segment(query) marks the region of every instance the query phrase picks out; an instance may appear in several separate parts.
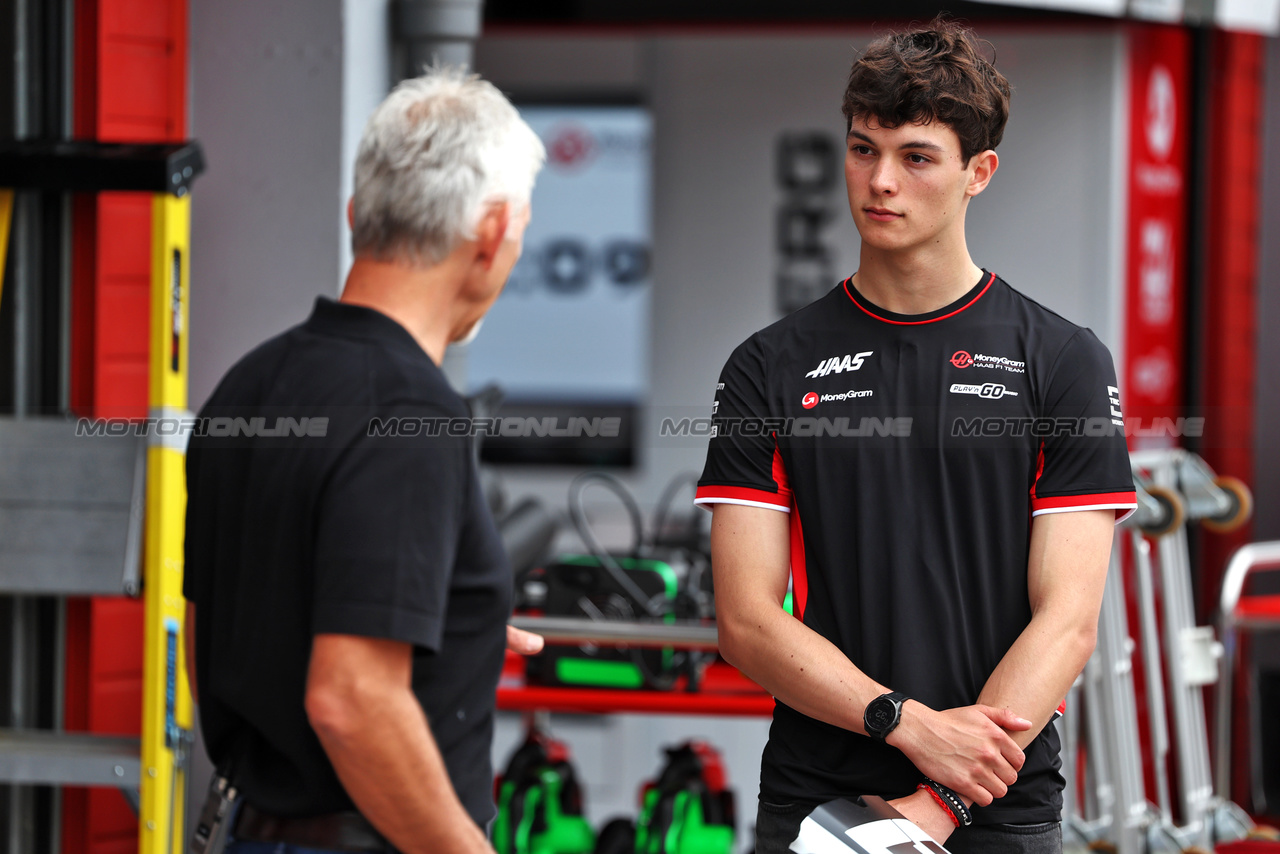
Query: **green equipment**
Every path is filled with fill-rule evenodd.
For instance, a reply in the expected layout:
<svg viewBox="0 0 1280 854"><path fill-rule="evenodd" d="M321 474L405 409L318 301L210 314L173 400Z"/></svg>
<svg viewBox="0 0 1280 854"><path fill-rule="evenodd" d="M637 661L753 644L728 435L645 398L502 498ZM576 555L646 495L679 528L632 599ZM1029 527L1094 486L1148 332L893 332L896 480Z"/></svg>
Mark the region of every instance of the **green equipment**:
<svg viewBox="0 0 1280 854"><path fill-rule="evenodd" d="M591 854L595 845L595 834L582 814L582 794L570 761L567 745L537 731L531 731L522 745L512 756L505 771L496 781L498 813L493 826L493 843L498 854Z"/></svg>
<svg viewBox="0 0 1280 854"><path fill-rule="evenodd" d="M670 648L646 650L584 644L576 647L548 647L541 653L528 659L526 664L528 681L539 684L584 687L632 689L666 687L673 678L672 665L675 653ZM643 612L631 593L620 585L597 557L588 555L567 555L543 568L542 580L546 587L545 614L571 616L623 621L639 619ZM648 600L657 598L674 599L678 589L676 575L669 564L658 560L628 557L611 558ZM662 619L668 623L675 619L675 613L667 613Z"/></svg>
<svg viewBox="0 0 1280 854"><path fill-rule="evenodd" d="M592 471L577 476L569 487L569 518L590 553L562 556L517 578L517 589L525 594L518 606L547 616L584 618L601 622L646 623L711 619L714 614L710 568L701 516L680 522L668 511L678 490L693 482L692 476L680 476L669 485L659 501L649 537L638 505L628 489L612 475ZM695 691L704 665L715 656L691 650L647 649L617 645L583 644L571 647L548 646L542 654L528 659L526 673L530 683L581 688L670 690L678 684ZM595 485L615 494L631 519L632 547L616 552L605 549L592 528L583 499L585 488Z"/></svg>
<svg viewBox="0 0 1280 854"><path fill-rule="evenodd" d="M719 752L705 742L691 741L678 747L666 749L667 761L657 780L647 785L643 795L643 807L635 828L635 854L731 854L735 835L735 804L733 792L727 788L723 765Z"/></svg>

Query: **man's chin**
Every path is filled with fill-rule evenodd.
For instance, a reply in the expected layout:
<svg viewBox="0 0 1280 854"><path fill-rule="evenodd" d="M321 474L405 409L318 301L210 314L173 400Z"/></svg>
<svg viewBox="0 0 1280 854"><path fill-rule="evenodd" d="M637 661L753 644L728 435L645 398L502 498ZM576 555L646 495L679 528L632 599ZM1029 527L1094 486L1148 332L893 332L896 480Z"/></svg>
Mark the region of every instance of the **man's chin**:
<svg viewBox="0 0 1280 854"><path fill-rule="evenodd" d="M454 344L463 346L471 344L477 337L483 324L484 318L482 317L476 321L472 327L460 338L455 340Z"/></svg>

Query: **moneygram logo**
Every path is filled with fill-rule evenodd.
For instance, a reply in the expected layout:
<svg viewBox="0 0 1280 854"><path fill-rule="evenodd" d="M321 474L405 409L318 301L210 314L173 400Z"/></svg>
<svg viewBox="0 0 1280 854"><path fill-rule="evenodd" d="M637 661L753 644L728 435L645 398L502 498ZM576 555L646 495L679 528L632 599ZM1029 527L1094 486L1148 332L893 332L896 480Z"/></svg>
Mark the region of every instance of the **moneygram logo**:
<svg viewBox="0 0 1280 854"><path fill-rule="evenodd" d="M873 396L873 390L854 390L850 390L842 393L826 394L821 395L820 402L837 402L852 399L865 398Z"/></svg>
<svg viewBox="0 0 1280 854"><path fill-rule="evenodd" d="M807 409L812 409L819 403L819 396L814 392L810 392L803 396L802 403L803 407Z"/></svg>
<svg viewBox="0 0 1280 854"><path fill-rule="evenodd" d="M955 353L949 361L954 366L962 369L972 367L983 369L998 369L1014 373L1025 373L1027 363L1000 356L993 356L979 353L974 354L961 350Z"/></svg>

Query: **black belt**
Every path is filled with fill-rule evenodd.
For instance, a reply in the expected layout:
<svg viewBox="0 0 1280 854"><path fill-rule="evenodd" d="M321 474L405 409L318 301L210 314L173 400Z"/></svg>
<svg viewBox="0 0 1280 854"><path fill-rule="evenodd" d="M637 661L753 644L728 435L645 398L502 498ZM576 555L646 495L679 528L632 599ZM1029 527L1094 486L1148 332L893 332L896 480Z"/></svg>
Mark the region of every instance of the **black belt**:
<svg viewBox="0 0 1280 854"><path fill-rule="evenodd" d="M280 817L261 812L246 802L241 807L232 832L233 838L244 841L291 844L296 846L354 852L394 852L392 846L362 815L354 811L340 812L308 817Z"/></svg>

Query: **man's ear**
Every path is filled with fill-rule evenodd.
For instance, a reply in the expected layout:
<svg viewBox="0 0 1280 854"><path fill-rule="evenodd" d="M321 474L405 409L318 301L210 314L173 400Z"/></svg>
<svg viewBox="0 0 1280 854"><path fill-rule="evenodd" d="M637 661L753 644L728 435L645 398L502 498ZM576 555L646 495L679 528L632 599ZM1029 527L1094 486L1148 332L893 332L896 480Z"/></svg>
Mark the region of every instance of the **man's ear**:
<svg viewBox="0 0 1280 854"><path fill-rule="evenodd" d="M975 196L984 191L998 168L999 158L995 151L989 149L975 155L972 167L972 176L966 190L966 196Z"/></svg>
<svg viewBox="0 0 1280 854"><path fill-rule="evenodd" d="M349 228L354 230L354 197L349 197L346 209L346 214Z"/></svg>
<svg viewBox="0 0 1280 854"><path fill-rule="evenodd" d="M507 202L497 202L486 206L475 231L475 242L477 249L477 258L486 270L491 268L504 241L510 223L511 205Z"/></svg>

